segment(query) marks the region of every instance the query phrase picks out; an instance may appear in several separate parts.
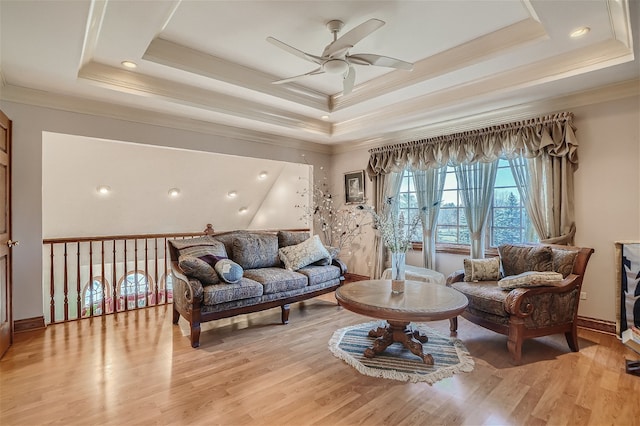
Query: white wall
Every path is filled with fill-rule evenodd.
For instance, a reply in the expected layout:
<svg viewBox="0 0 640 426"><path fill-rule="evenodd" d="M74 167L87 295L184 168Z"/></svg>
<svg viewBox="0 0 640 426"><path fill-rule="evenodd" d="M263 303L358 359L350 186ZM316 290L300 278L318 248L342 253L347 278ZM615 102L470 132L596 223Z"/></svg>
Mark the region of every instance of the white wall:
<svg viewBox="0 0 640 426"><path fill-rule="evenodd" d="M583 291L587 292L587 300L581 301L579 312L581 316L610 321L615 321L615 296L616 290L614 256L614 240L640 240L640 99L636 96L587 106L565 109L574 113L579 143L579 168L575 175L576 229L575 245L595 248L595 252L590 261L583 284ZM332 182L341 182L344 172L366 168L370 156L366 149L333 155ZM361 249L348 263L351 272L369 276L372 262L371 243L372 237L368 235L363 241ZM436 269L446 275L462 267L462 259L466 256L437 254ZM408 264L421 265L421 253L409 252L407 258ZM367 189L367 196L371 199L370 185Z"/></svg>
<svg viewBox="0 0 640 426"><path fill-rule="evenodd" d="M327 170L330 159L328 155L302 149L287 148L275 145L215 136L208 134L76 113L10 102L1 101L0 108L13 122L12 186L13 238L19 240L21 244L13 250L13 316L15 320L42 316L42 241L43 237L42 196L42 144L43 132L85 136L112 140L200 151L309 164L314 166L314 171ZM189 231L200 230L203 224L195 222Z"/></svg>
<svg viewBox="0 0 640 426"><path fill-rule="evenodd" d="M294 205L301 202L301 194L309 194L311 165L145 145L45 132L43 136L43 237L48 238L126 234L189 232L199 232L210 222L216 230L302 228L309 227L309 222ZM112 190L107 194L99 194L96 189L101 185L108 185ZM170 197L168 192L172 187L181 190L177 197ZM236 198L227 197L228 191L237 191ZM263 171L268 173L264 180L258 177Z"/></svg>

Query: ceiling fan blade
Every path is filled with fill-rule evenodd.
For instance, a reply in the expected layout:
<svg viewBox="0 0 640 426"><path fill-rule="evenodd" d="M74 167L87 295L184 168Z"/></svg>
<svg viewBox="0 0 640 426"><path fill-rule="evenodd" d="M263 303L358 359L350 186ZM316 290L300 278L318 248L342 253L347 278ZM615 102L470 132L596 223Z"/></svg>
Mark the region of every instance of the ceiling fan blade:
<svg viewBox="0 0 640 426"><path fill-rule="evenodd" d="M281 84L296 80L307 76L315 75L324 73L324 71L321 67L317 69L307 73L287 78L271 82L273 83L271 84Z"/></svg>
<svg viewBox="0 0 640 426"><path fill-rule="evenodd" d="M380 66L394 68L399 69L412 70L414 64L394 58L372 54L354 54L356 55L351 55L346 58L347 62L354 64L361 65L367 65Z"/></svg>
<svg viewBox="0 0 640 426"><path fill-rule="evenodd" d="M311 54L306 53L287 44L283 42L272 37L267 37L267 41L280 48L298 57L320 65L324 62L321 58Z"/></svg>
<svg viewBox="0 0 640 426"><path fill-rule="evenodd" d="M323 52L322 57L334 57L340 55L370 34L384 25L385 25L385 22L377 19L370 19L349 31L328 45Z"/></svg>
<svg viewBox="0 0 640 426"><path fill-rule="evenodd" d="M347 95L351 93L354 86L355 80L355 74L356 74L354 66L350 66L347 73L345 75L343 81L343 95Z"/></svg>

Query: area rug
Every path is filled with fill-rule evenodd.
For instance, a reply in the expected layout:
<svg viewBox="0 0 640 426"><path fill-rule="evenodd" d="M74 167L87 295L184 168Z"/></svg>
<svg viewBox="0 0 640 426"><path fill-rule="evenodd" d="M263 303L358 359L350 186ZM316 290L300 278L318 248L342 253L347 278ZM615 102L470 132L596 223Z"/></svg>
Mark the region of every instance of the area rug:
<svg viewBox="0 0 640 426"><path fill-rule="evenodd" d="M363 354L364 350L372 345L375 338L369 337L368 332L377 327L386 325L384 321L373 321L368 323L351 326L340 329L335 332L329 342L329 348L333 354L365 375L403 381L435 383L439 380L449 377L456 373L473 371L474 361L460 339L445 337L423 323L412 324L412 327L427 335L429 340L423 346L424 352L432 355L434 359L434 365L425 365L420 358L413 354L400 343L393 343L382 353L377 355L373 358L366 358Z"/></svg>

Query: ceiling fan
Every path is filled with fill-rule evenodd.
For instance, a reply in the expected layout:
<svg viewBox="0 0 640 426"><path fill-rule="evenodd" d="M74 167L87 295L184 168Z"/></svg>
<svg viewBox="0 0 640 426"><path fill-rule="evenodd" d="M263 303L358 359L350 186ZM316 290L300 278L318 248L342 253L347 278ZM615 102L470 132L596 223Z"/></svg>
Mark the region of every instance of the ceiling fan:
<svg viewBox="0 0 640 426"><path fill-rule="evenodd" d="M267 41L296 56L319 65L317 69L303 74L279 80L273 82L273 84L281 84L309 76L326 73L333 74L343 74L343 94L347 95L352 91L355 80L355 70L353 65L370 65L409 70L413 69L413 64L394 58L372 54L350 54L349 50L357 43L376 30L385 25L384 21L377 19L370 19L338 37L338 34L345 24L339 20L331 20L325 25L333 35L333 41L325 47L320 57L302 51L272 37L267 37Z"/></svg>

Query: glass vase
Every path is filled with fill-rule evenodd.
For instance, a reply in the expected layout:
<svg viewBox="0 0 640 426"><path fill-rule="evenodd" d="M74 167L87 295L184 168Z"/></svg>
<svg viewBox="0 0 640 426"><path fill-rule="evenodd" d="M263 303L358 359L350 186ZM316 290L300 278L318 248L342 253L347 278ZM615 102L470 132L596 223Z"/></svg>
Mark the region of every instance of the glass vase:
<svg viewBox="0 0 640 426"><path fill-rule="evenodd" d="M399 294L404 292L405 282L405 274L406 252L391 252L391 286L393 294Z"/></svg>

